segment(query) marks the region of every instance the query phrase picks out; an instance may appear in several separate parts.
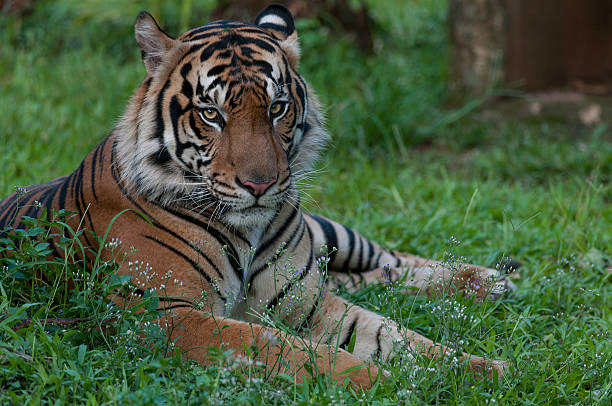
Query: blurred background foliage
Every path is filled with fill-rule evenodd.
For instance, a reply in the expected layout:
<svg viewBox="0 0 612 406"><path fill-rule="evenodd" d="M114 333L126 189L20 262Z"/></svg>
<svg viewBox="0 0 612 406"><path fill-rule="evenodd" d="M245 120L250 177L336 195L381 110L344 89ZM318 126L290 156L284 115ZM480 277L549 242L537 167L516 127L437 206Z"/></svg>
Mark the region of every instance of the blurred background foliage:
<svg viewBox="0 0 612 406"><path fill-rule="evenodd" d="M530 182L541 182L556 174L563 175L568 169L582 177L592 176L595 171L608 181L612 168L610 161L610 129L607 121L592 127L569 122L558 115L543 115L527 118L513 114L490 117L482 109L494 96L521 96L520 92L493 88L480 98L459 98L452 94L448 71L448 35L446 27L447 0L381 1L369 0L365 2L342 0L351 9L365 8L371 24L371 50L360 46L354 34L341 28L323 7L296 22L303 50L301 73L318 92L328 109L329 126L333 136L332 152L338 147L351 155L386 158L388 151L405 158L416 152L436 159L441 155L453 154L453 169L479 173L483 175ZM110 129L144 72L133 36L133 23L138 11L149 10L168 33L178 35L188 28L205 24L224 7L224 3L212 0L169 2L156 0L140 1L103 0L1 1L4 12L0 15L2 95L7 96L0 103L4 113L2 132L22 139L31 139L34 132L39 137L61 137L61 121L76 120L73 130L89 135L79 140L86 145L74 155L80 157ZM21 128L12 128L11 114L23 115L29 107L36 118L41 108L54 110L53 122L27 129L27 134L19 135ZM67 112L60 101L69 97L82 110ZM39 86L44 79L59 84L55 88ZM111 106L100 106L100 100L113 100ZM75 157L67 168L56 175L71 169L78 161ZM10 9L21 5L21 14ZM0 190L7 190L8 184L0 184ZM109 97L95 97L101 91ZM91 122L79 125L87 116ZM72 65L62 73L62 65ZM18 94L22 97L15 101L13 94ZM323 5L339 2L326 0ZM58 154L64 153L59 142ZM511 151L520 152L519 159Z"/></svg>

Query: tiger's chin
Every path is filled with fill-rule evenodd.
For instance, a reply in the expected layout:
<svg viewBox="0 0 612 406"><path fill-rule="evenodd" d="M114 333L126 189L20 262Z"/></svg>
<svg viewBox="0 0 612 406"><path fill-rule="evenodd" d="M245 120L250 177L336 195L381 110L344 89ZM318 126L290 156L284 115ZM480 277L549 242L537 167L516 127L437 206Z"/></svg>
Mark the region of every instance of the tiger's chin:
<svg viewBox="0 0 612 406"><path fill-rule="evenodd" d="M226 212L221 215L221 221L230 226L240 229L259 227L268 225L273 220L277 213L276 209L266 207L259 206L255 207L250 207L240 210L235 211L231 210Z"/></svg>

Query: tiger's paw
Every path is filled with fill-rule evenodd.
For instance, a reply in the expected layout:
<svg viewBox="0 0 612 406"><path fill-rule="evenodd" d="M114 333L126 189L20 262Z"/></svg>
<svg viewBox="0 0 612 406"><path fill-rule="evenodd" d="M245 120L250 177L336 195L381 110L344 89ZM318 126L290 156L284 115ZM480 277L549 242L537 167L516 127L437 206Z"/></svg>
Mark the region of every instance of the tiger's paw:
<svg viewBox="0 0 612 406"><path fill-rule="evenodd" d="M516 290L516 286L510 278L510 275L518 275L515 271L522 265L515 260L507 260L496 265L496 269L489 268L472 265L467 265L462 268L459 276L464 285L463 290L470 294L474 294L477 299L481 299L497 300L507 294ZM507 272L513 272L509 275Z"/></svg>
<svg viewBox="0 0 612 406"><path fill-rule="evenodd" d="M492 360L486 359L479 357L475 357L469 360L470 366L475 373L482 376L492 380L496 377L500 379L510 371L510 364L504 361L498 360Z"/></svg>

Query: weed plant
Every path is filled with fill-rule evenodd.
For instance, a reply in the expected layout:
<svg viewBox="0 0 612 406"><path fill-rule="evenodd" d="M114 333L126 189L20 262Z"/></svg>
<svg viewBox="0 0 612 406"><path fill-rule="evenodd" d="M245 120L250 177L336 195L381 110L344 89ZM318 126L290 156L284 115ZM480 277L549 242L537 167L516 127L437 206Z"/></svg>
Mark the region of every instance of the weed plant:
<svg viewBox="0 0 612 406"><path fill-rule="evenodd" d="M27 230L0 230L0 404L382 404L426 404L608 405L612 388L612 288L610 284L612 136L608 118L593 128L546 115L527 119L488 119L479 111L487 96L448 107L446 0L368 2L376 23L373 55L365 55L353 46L350 37L334 37L314 19L297 21L303 51L301 71L328 107L329 127L334 140L318 169L304 178L306 208L347 224L385 246L453 263L465 261L494 266L506 255L522 261L517 292L498 301L478 303L452 292L437 298L417 297L400 284L380 284L355 293L339 292L350 301L384 315L435 340L478 355L510 361L517 372L495 381L482 380L461 369L412 355L399 343L396 357L378 361L390 376L367 392L355 392L320 378L297 385L289 376L270 377L257 363L236 359L222 348L213 351L213 364L203 367L186 360L155 326L158 293L150 292L119 307L108 299L118 290L133 291L146 264L134 264L131 279L113 276L119 262L131 260L117 253L116 263L101 261L95 252L78 244L76 237L87 230L69 230L65 225L66 212L47 213L41 219L26 219ZM132 34L133 19L141 7L153 11L170 33L206 22L213 2L131 2L118 8L104 1L38 0L34 14L21 18L0 14L0 193L3 197L19 186L45 182L74 170L82 158L109 132L144 72ZM256 319L291 333L277 314L258 313ZM50 252L49 238L55 238L58 253Z"/></svg>

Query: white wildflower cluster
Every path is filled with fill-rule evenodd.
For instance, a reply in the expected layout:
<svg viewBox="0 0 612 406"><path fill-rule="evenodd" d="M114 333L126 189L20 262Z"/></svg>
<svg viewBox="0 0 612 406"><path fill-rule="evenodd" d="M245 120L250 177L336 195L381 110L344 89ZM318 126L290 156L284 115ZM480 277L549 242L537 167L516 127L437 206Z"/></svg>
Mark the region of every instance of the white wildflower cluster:
<svg viewBox="0 0 612 406"><path fill-rule="evenodd" d="M113 237L110 242L106 242L105 247L107 248L114 249L119 247L120 245L121 247L122 242L119 238L115 237Z"/></svg>
<svg viewBox="0 0 612 406"><path fill-rule="evenodd" d="M14 190L18 197L21 197L27 194L28 192L27 188L26 187L14 186Z"/></svg>
<svg viewBox="0 0 612 406"><path fill-rule="evenodd" d="M328 264L330 260L330 255L338 250L337 249L336 247L332 247L330 251L327 246L328 245L322 245L320 249L320 254L322 255L315 260L317 264L321 270L326 270Z"/></svg>
<svg viewBox="0 0 612 406"><path fill-rule="evenodd" d="M398 375L402 377L403 387L396 392L397 396L398 404L409 404L418 403L421 384L424 381L429 381L431 377L441 372L433 366L426 366L420 365L418 361L412 355L414 350L407 347L391 361L392 369L398 369Z"/></svg>
<svg viewBox="0 0 612 406"><path fill-rule="evenodd" d="M297 315L297 322L304 321L312 306L318 306L318 299L322 301L324 299L320 294L322 284L324 284L325 276L320 270L316 268L309 270L304 269L296 270L293 266L288 269L289 276L288 279L292 285L292 289L287 292L279 308L281 317L289 317ZM301 277L303 272L308 272L307 276ZM298 277L291 277L297 273Z"/></svg>
<svg viewBox="0 0 612 406"><path fill-rule="evenodd" d="M462 242L455 237L456 236L451 236L448 241L448 243L454 246L459 246L461 243Z"/></svg>
<svg viewBox="0 0 612 406"><path fill-rule="evenodd" d="M170 280L172 276L173 272L170 268L162 278L162 281L170 281ZM174 287L183 287L183 281L176 278L173 278L172 281L171 281Z"/></svg>
<svg viewBox="0 0 612 406"><path fill-rule="evenodd" d="M133 261L128 261L128 268L131 275L135 275L134 280L135 286L143 288L150 285L151 281L157 276L156 272L151 272L152 268L149 263L146 263L142 261L137 260Z"/></svg>
<svg viewBox="0 0 612 406"><path fill-rule="evenodd" d="M450 298L446 298L441 300L432 302L433 301L428 301L420 305L420 308L431 312L436 317L452 321L456 321L462 323L466 323L473 324L477 319L472 315L467 314L467 308L465 305Z"/></svg>
<svg viewBox="0 0 612 406"><path fill-rule="evenodd" d="M578 291L585 295L594 296L600 296L600 290L598 289L590 289L582 287L580 287L579 286Z"/></svg>
<svg viewBox="0 0 612 406"><path fill-rule="evenodd" d="M159 286L159 289L163 291L165 291L166 287L166 282L169 281L172 275L173 272L170 268L161 278L161 282Z"/></svg>
<svg viewBox="0 0 612 406"><path fill-rule="evenodd" d="M216 292L220 292L221 291L221 287L223 283L222 280L219 279L215 277L213 277L211 281L211 285Z"/></svg>
<svg viewBox="0 0 612 406"><path fill-rule="evenodd" d="M84 272L80 272L79 270L75 270L77 271L73 272L72 277L73 281L78 282L82 281L85 279L86 275Z"/></svg>
<svg viewBox="0 0 612 406"><path fill-rule="evenodd" d="M200 294L200 298L196 301L195 300L194 307L198 310L203 311L208 300L208 296L207 292L203 289L202 289Z"/></svg>
<svg viewBox="0 0 612 406"><path fill-rule="evenodd" d="M120 348L127 353L129 359L128 363L130 367L134 367L144 359L138 356L142 350L143 341L138 331L138 325L134 325L122 333L120 337L121 343Z"/></svg>
<svg viewBox="0 0 612 406"><path fill-rule="evenodd" d="M105 316L104 317L108 319L117 318L117 319L121 318L122 314L123 314L122 310L118 308L116 304L112 302L108 302L106 306Z"/></svg>
<svg viewBox="0 0 612 406"><path fill-rule="evenodd" d="M319 269L325 269L330 260L329 256L325 255L324 255L322 256L321 256L316 259L316 263Z"/></svg>
<svg viewBox="0 0 612 406"><path fill-rule="evenodd" d="M330 405L345 405L346 403L339 393L332 393L329 395L329 399L326 403Z"/></svg>
<svg viewBox="0 0 612 406"><path fill-rule="evenodd" d="M450 252L445 252L443 261L441 262L441 266L452 271L458 271L462 265L468 262L466 257Z"/></svg>
<svg viewBox="0 0 612 406"><path fill-rule="evenodd" d="M585 357L579 365L581 367L585 369L585 376L590 374L595 378L606 378L606 370L612 369L612 358L609 353L605 351L596 352Z"/></svg>
<svg viewBox="0 0 612 406"><path fill-rule="evenodd" d="M83 290L89 290L93 289L95 284L93 279L92 281L91 276L90 274L83 271L83 272L77 269L77 270L72 273L72 279L75 283L79 283L79 282L83 283L83 285L79 285L79 288Z"/></svg>

